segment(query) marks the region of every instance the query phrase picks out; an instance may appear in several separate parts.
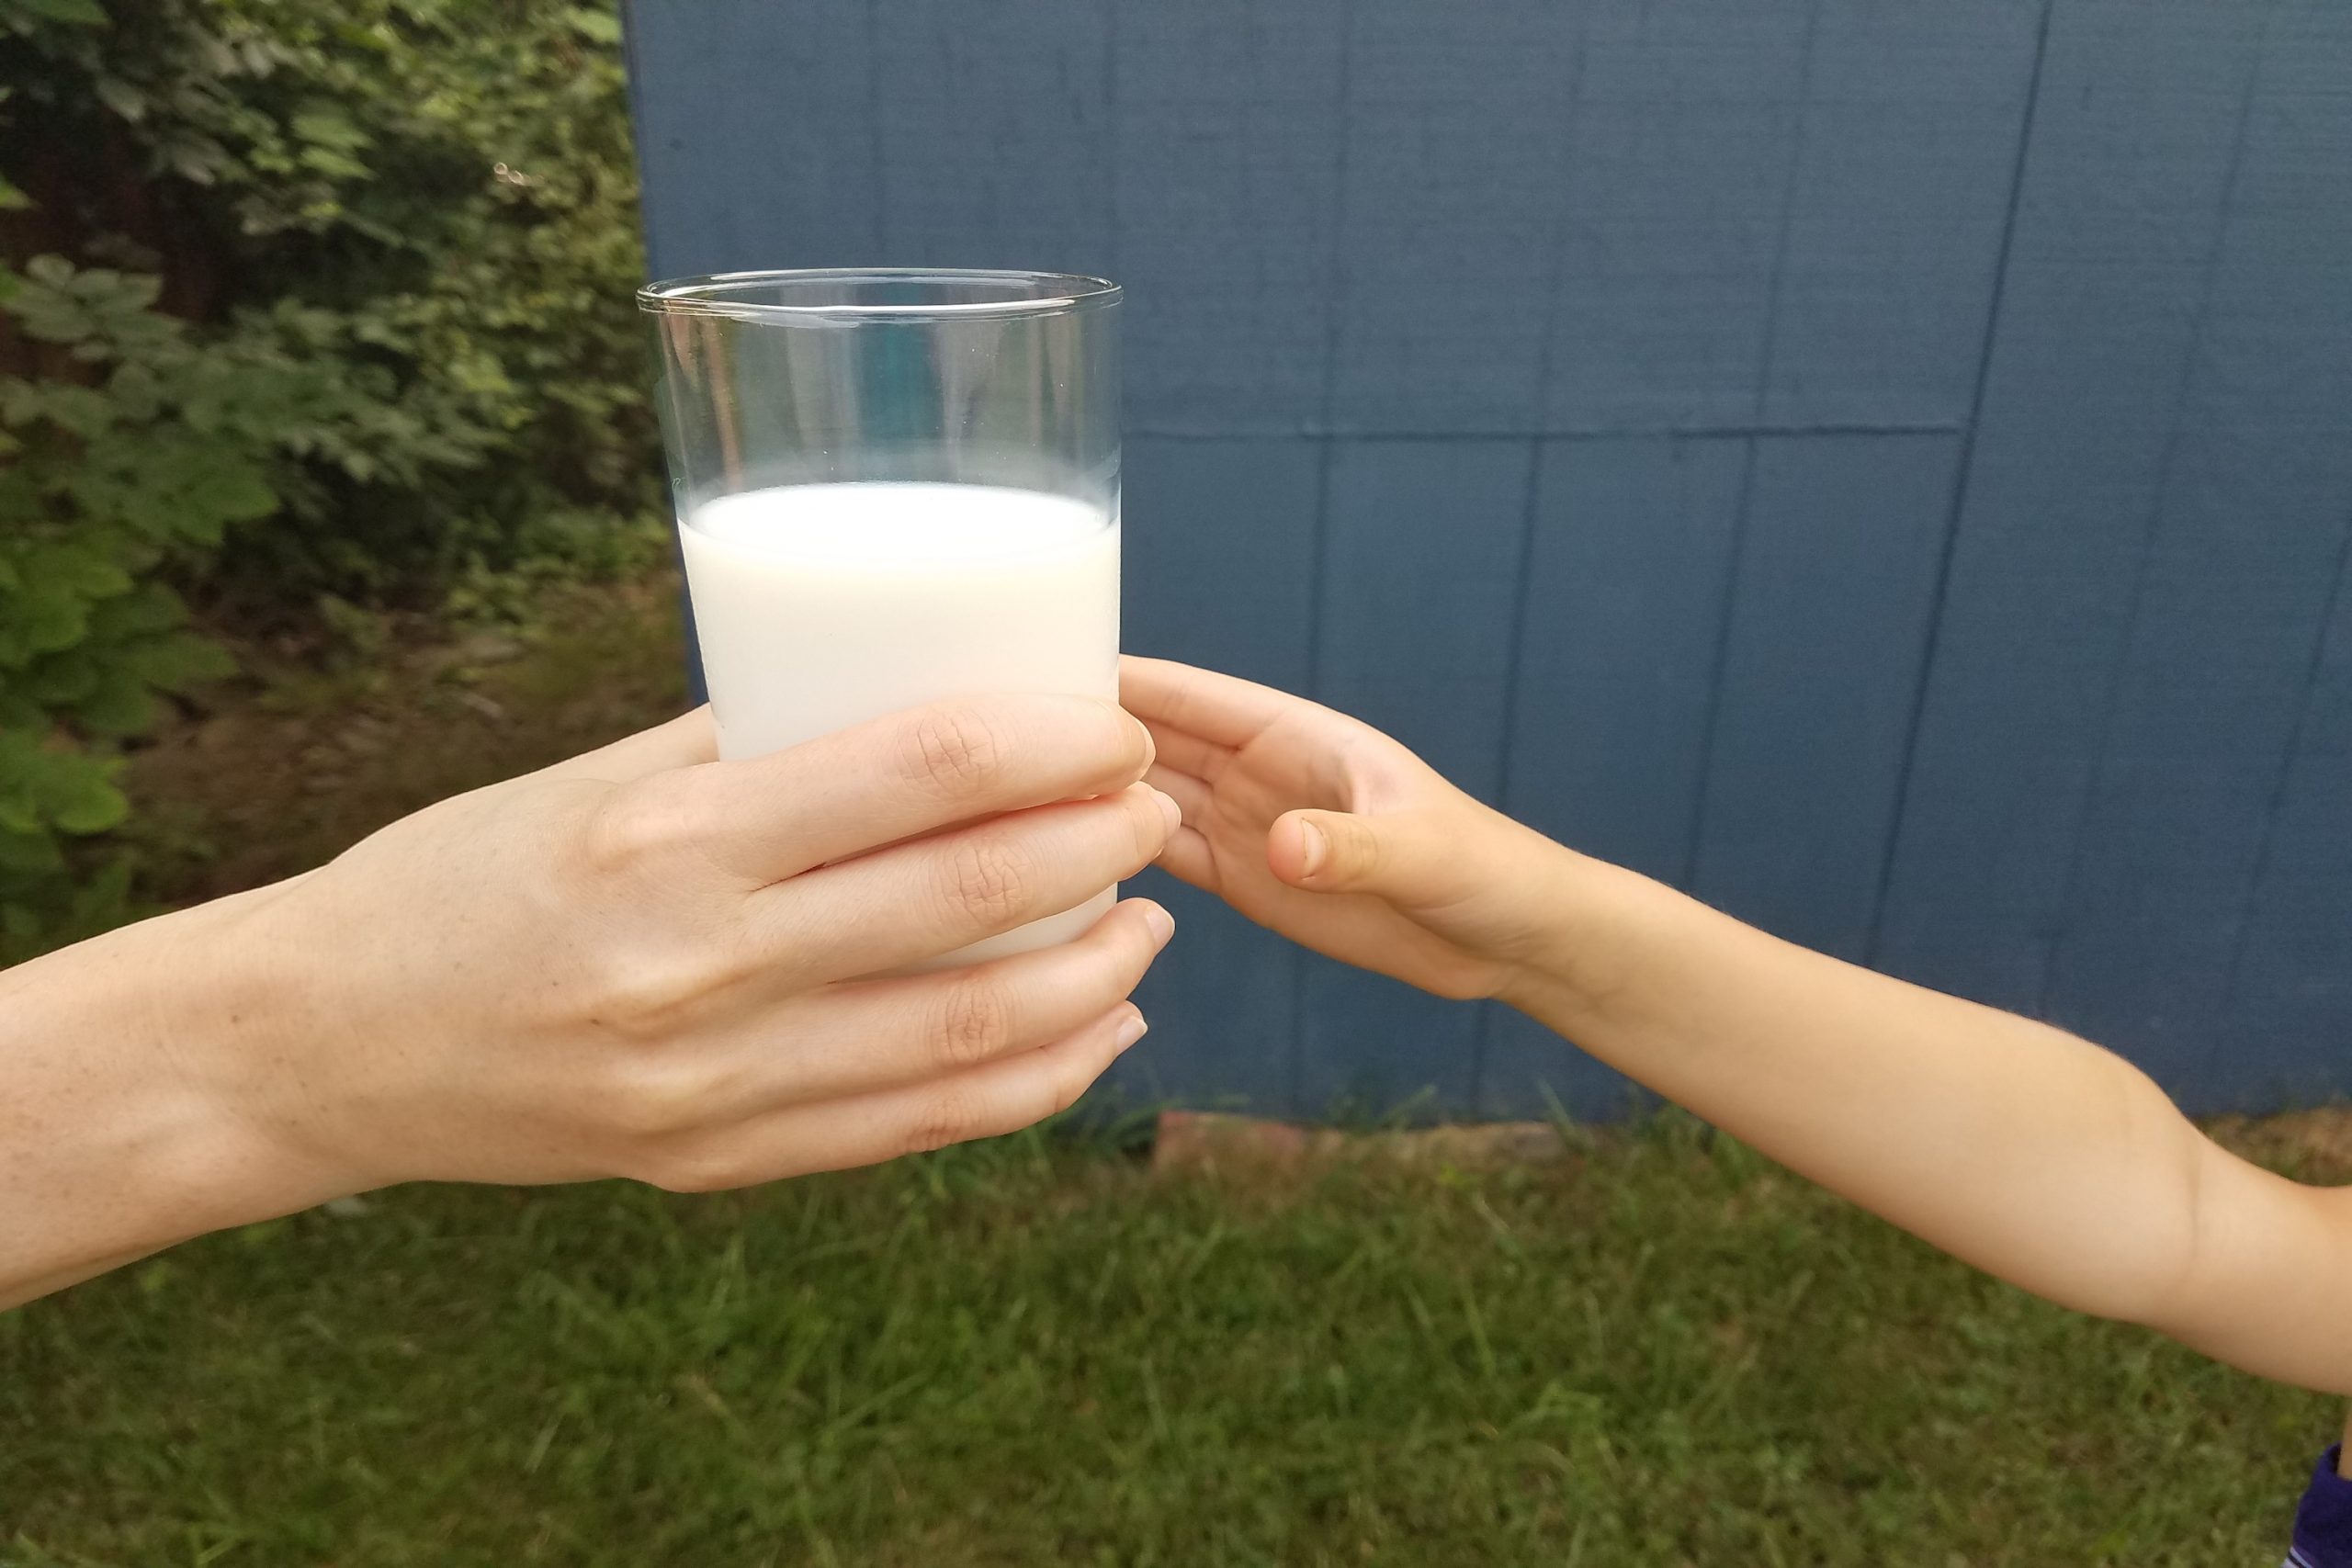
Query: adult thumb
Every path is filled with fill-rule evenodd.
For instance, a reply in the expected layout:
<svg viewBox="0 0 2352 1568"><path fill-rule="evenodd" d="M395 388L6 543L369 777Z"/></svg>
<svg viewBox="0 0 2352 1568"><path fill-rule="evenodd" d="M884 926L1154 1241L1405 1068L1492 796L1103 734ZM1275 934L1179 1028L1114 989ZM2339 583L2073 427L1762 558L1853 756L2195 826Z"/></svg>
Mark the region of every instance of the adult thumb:
<svg viewBox="0 0 2352 1568"><path fill-rule="evenodd" d="M1383 893L1397 870L1400 848L1376 820L1351 813L1317 810L1295 810L1279 818L1268 833L1268 866L1280 880L1306 890L1327 893Z"/></svg>

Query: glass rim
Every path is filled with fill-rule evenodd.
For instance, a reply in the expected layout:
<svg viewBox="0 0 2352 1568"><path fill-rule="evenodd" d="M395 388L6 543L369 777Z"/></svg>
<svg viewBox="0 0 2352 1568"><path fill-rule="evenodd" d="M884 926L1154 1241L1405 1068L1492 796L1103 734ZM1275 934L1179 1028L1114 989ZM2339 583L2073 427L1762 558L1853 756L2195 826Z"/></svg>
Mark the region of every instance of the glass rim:
<svg viewBox="0 0 2352 1568"><path fill-rule="evenodd" d="M1104 308L1120 302L1122 287L1099 276L1036 271L957 268L886 267L757 270L713 274L650 282L636 291L639 309L650 314L703 316L786 324L854 324L863 321L896 322L1046 316ZM795 285L843 285L863 283L959 286L973 289L1029 290L1008 298L933 300L916 303L794 302L748 297L761 291L788 292Z"/></svg>

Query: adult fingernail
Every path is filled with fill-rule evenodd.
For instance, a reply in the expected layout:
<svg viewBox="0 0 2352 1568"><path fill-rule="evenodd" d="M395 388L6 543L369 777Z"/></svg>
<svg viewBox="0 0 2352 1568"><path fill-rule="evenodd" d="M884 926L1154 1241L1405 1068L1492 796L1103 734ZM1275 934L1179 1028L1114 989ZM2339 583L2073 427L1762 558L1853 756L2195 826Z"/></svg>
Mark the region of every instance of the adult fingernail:
<svg viewBox="0 0 2352 1568"><path fill-rule="evenodd" d="M1165 908L1156 904L1147 905L1144 916L1147 926L1152 936L1156 945L1164 946L1172 935L1174 929L1174 919Z"/></svg>
<svg viewBox="0 0 2352 1568"><path fill-rule="evenodd" d="M1301 820L1299 824L1302 848L1302 874L1311 876L1318 871L1326 860L1329 851L1329 840L1323 830L1312 821Z"/></svg>
<svg viewBox="0 0 2352 1568"><path fill-rule="evenodd" d="M1169 831L1172 834L1182 824L1182 811L1177 802L1166 793L1154 790L1158 802L1166 819Z"/></svg>
<svg viewBox="0 0 2352 1568"><path fill-rule="evenodd" d="M1119 1024L1115 1038L1115 1045L1118 1050L1125 1051L1140 1040L1148 1031L1148 1025L1141 1014L1131 1010L1129 1015Z"/></svg>

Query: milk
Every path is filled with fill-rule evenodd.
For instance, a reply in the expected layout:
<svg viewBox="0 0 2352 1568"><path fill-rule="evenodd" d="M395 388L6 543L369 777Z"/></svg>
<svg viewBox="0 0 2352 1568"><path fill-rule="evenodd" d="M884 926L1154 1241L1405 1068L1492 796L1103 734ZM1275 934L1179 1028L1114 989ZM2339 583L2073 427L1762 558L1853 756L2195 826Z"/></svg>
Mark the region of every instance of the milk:
<svg viewBox="0 0 2352 1568"><path fill-rule="evenodd" d="M1011 692L1070 694L1116 700L1120 536L1115 516L1078 500L1037 491L963 484L862 482L778 487L717 498L695 509L681 530L683 553L722 758L759 756L898 710L950 696ZM1099 919L1114 897L1108 889L1080 907L953 953L922 967L967 963L1069 940Z"/></svg>

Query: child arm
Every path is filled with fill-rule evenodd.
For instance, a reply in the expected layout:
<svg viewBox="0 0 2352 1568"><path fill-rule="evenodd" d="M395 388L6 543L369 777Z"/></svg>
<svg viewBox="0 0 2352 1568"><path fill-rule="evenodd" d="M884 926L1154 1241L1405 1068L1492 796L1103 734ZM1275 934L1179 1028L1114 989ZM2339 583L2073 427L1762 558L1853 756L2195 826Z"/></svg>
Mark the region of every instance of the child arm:
<svg viewBox="0 0 2352 1568"><path fill-rule="evenodd" d="M1270 927L1326 953L1453 997L1498 996L1626 1074L1807 1176L1969 1262L2072 1308L2143 1323L2246 1371L2316 1388L2352 1393L2352 1338L2340 1325L2352 1292L2352 1192L2301 1187L2236 1158L2198 1132L2147 1077L2119 1057L2056 1029L1886 977L1777 940L1634 873L1573 852L1468 798L1390 738L1328 708L1243 682L1154 660L1128 660L1122 699L1152 729L1159 756L1150 781L1177 798L1186 818L1162 863Z"/></svg>
<svg viewBox="0 0 2352 1568"><path fill-rule="evenodd" d="M2343 1305L2352 1295L2352 1190L2301 1187L2235 1156L2194 1128L2148 1077L2119 1056L2052 1027L1884 976L1781 942L1651 882L1558 849L1544 868L1544 942L1504 989L1506 999L1643 1083L1824 1185L1969 1263L2068 1307L2143 1324L2239 1368L2282 1381L2352 1393L2352 1337L2343 1333Z"/></svg>

